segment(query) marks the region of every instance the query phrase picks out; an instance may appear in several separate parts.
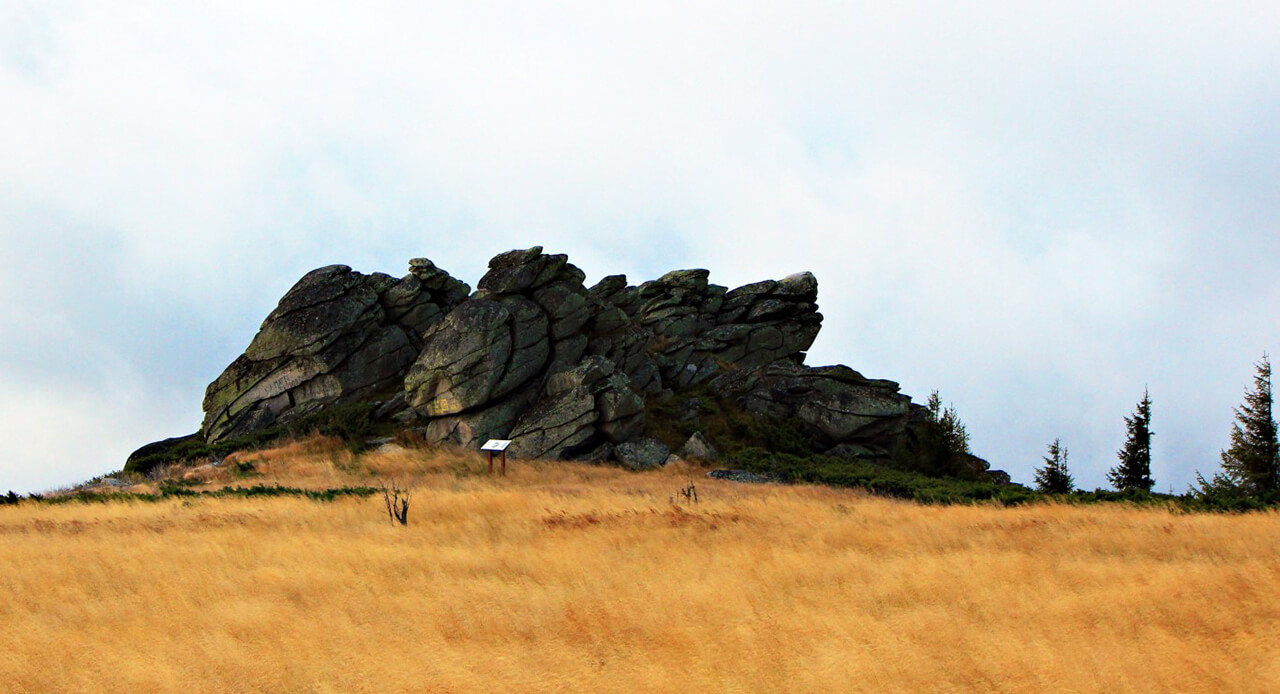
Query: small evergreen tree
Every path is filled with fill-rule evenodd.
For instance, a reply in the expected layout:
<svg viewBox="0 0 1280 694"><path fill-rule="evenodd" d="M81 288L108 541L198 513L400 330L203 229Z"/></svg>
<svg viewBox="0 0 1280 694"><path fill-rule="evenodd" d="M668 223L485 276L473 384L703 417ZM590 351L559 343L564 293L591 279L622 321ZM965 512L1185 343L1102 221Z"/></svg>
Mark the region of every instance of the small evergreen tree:
<svg viewBox="0 0 1280 694"><path fill-rule="evenodd" d="M1229 449L1221 453L1223 478L1249 495L1258 496L1280 491L1280 444L1277 439L1277 423L1273 415L1273 401L1270 364L1268 355L1264 353L1261 361L1255 365L1254 390L1246 392L1243 406L1235 408L1236 421L1231 432Z"/></svg>
<svg viewBox="0 0 1280 694"><path fill-rule="evenodd" d="M1045 465L1035 470L1035 483L1038 490L1044 493L1061 494L1071 493L1074 489L1074 480L1068 469L1068 449L1061 444L1059 439L1055 439L1048 447L1049 455L1043 458Z"/></svg>
<svg viewBox="0 0 1280 694"><path fill-rule="evenodd" d="M969 436L966 429L953 405L943 408L938 390L934 390L927 402L931 420L938 425L938 430L944 452L950 456L957 456L970 453L969 442Z"/></svg>
<svg viewBox="0 0 1280 694"><path fill-rule="evenodd" d="M1155 433L1150 431L1151 415L1151 400L1148 391L1144 390L1144 397L1137 407L1132 417L1125 416L1127 428L1127 439L1123 448L1118 451L1119 463L1107 473L1108 481L1120 491L1138 490L1149 491L1155 485L1150 473L1151 453L1151 438Z"/></svg>
<svg viewBox="0 0 1280 694"><path fill-rule="evenodd" d="M927 401L923 421L916 431L914 444L895 453L895 462L900 467L933 476L945 476L976 480L980 474L977 464L980 460L971 455L969 447L969 435L954 406L943 407L939 392L934 390Z"/></svg>

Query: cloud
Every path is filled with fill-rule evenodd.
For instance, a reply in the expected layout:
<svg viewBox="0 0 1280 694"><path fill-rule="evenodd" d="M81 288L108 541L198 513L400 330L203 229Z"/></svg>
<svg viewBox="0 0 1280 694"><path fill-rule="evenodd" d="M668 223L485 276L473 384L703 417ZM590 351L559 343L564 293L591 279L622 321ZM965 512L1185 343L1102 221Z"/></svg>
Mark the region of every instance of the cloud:
<svg viewBox="0 0 1280 694"><path fill-rule="evenodd" d="M808 268L818 274L826 323L810 361L846 362L872 376L894 378L919 400L935 387L958 406L980 452L1024 482L1050 440L1064 439L1082 485L1101 485L1123 436L1123 420L1149 384L1155 401L1157 481L1179 489L1215 462L1254 360L1277 344L1278 277L1280 170L1280 8L1265 2L1060 5L909 3L681 4L380 3L367 8L315 2L304 11L255 3L17 3L0 10L0 122L0 239L8 250L0 277L0 400L23 428L5 430L17 449L0 474L38 489L118 467L131 447L198 427L201 390L241 350L280 295L307 269L335 262L399 275L409 257L426 256L473 284L495 252L538 244L569 254L593 279L619 271L641 280L678 267L709 267L718 283L734 285ZM37 442L69 427L85 432L51 447Z"/></svg>

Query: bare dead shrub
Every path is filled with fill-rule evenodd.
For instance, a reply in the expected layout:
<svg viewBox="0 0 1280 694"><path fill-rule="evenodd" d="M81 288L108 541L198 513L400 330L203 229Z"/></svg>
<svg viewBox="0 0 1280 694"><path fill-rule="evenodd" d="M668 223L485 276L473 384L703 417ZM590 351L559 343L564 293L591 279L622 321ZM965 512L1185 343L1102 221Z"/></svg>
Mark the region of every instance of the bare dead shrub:
<svg viewBox="0 0 1280 694"><path fill-rule="evenodd" d="M380 481L380 486L389 518L389 522L393 525L397 522L403 526L407 526L407 520L412 492L412 486L393 479L389 484L385 481Z"/></svg>

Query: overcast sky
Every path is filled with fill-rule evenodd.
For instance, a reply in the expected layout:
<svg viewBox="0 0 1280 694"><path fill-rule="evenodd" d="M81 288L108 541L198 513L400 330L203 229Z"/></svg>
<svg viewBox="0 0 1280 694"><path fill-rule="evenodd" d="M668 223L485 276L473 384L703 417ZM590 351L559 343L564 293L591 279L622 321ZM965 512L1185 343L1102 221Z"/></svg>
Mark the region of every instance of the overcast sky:
<svg viewBox="0 0 1280 694"><path fill-rule="evenodd" d="M131 449L199 428L204 387L242 351L280 296L307 270L334 262L402 276L409 258L424 256L473 285L494 253L535 245L566 254L594 280L621 271L635 283L677 268L704 267L729 287L809 269L818 276L825 323L808 362L847 364L869 376L896 380L920 403L936 388L967 424L975 452L1027 483L1052 439L1062 438L1080 487L1101 487L1125 436L1124 421L1148 386L1154 402L1154 475L1159 491L1184 491L1197 471L1213 471L1257 359L1280 348L1280 10L1278 2L678 2L443 3L83 2L0 0L0 490L44 490L119 469Z"/></svg>

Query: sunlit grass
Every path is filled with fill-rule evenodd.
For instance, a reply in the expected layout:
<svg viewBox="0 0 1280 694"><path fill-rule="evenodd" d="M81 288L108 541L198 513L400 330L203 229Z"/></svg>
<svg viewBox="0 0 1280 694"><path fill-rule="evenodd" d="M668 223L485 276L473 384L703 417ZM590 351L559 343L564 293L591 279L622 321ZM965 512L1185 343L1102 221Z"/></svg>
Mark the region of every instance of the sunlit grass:
<svg viewBox="0 0 1280 694"><path fill-rule="evenodd" d="M273 451L245 454L192 475L211 486L277 483L303 487L376 484L378 476L416 484L407 528L389 524L381 499L205 498L106 504L0 506L0 689L20 691L937 691L1278 691L1280 685L1280 515L1189 515L1123 506L921 506L827 488L734 485L678 469L641 473L574 464L518 462L505 479L488 477L483 459L465 452L401 450L355 456L333 441L309 440ZM693 479L702 502L673 505L672 498Z"/></svg>

